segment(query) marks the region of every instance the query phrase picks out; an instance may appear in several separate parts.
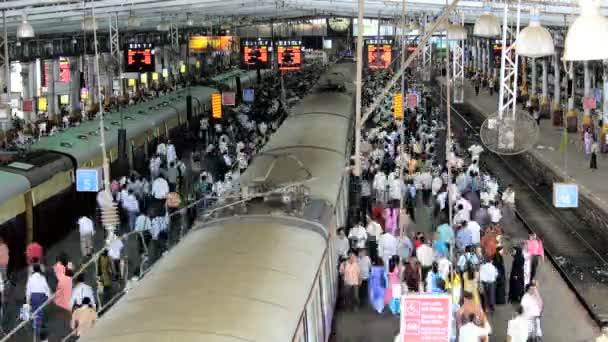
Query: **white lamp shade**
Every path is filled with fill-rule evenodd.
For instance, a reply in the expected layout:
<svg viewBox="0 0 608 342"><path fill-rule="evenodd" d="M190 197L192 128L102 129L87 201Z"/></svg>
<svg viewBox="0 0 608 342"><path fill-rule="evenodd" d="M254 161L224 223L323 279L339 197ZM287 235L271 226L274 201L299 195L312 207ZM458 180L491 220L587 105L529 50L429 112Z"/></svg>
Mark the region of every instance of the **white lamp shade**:
<svg viewBox="0 0 608 342"><path fill-rule="evenodd" d="M581 14L572 24L569 29L565 39L564 50L564 60L569 61L602 60L608 58L608 44L604 44L608 39L608 19L599 14L599 0L580 0Z"/></svg>
<svg viewBox="0 0 608 342"><path fill-rule="evenodd" d="M161 22L161 23L157 25L157 31L169 31L169 25L165 22Z"/></svg>
<svg viewBox="0 0 608 342"><path fill-rule="evenodd" d="M447 39L450 40L455 40L459 41L462 40L466 40L468 35L467 30L462 26L457 24L453 24L448 27L447 32Z"/></svg>
<svg viewBox="0 0 608 342"><path fill-rule="evenodd" d="M475 23L473 33L475 36L489 38L498 36L501 32L501 28L498 19L495 15L488 11L487 11L478 18Z"/></svg>
<svg viewBox="0 0 608 342"><path fill-rule="evenodd" d="M192 19L188 19L186 23L187 26L192 26L194 25L194 21Z"/></svg>
<svg viewBox="0 0 608 342"><path fill-rule="evenodd" d="M546 28L540 25L540 22L531 18L531 21L528 27L524 28L519 34L519 36L516 42L516 53L521 56L534 58L552 55L555 53L554 43L550 33Z"/></svg>
<svg viewBox="0 0 608 342"><path fill-rule="evenodd" d="M33 38L35 37L35 33L33 28L31 24L30 24L25 20L18 26L16 34L17 38Z"/></svg>
<svg viewBox="0 0 608 342"><path fill-rule="evenodd" d="M97 30L97 25L96 20L92 17L85 17L82 23L82 29L86 31L90 31Z"/></svg>

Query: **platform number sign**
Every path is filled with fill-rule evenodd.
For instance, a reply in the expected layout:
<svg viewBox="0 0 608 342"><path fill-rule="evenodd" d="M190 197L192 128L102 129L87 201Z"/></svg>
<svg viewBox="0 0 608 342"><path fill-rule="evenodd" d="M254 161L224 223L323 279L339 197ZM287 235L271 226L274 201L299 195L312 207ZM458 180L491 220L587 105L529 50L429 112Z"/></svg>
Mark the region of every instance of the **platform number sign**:
<svg viewBox="0 0 608 342"><path fill-rule="evenodd" d="M250 89L244 89L243 92L243 101L247 103L253 103L255 98L255 91L256 90L248 88Z"/></svg>
<svg viewBox="0 0 608 342"><path fill-rule="evenodd" d="M77 192L99 192L99 185L100 179L99 170L95 169L76 169L76 188Z"/></svg>
<svg viewBox="0 0 608 342"><path fill-rule="evenodd" d="M561 183L554 183L553 188L553 203L556 208L578 208L579 202L579 190L577 184Z"/></svg>

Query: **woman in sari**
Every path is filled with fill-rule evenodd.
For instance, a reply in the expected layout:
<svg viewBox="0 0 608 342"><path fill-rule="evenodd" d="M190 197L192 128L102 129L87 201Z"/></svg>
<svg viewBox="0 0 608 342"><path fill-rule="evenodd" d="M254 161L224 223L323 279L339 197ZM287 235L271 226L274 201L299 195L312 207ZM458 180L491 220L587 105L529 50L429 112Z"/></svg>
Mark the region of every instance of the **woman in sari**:
<svg viewBox="0 0 608 342"><path fill-rule="evenodd" d="M472 264L468 264L464 273L463 274L464 285L463 288L465 293L468 292L472 294L472 299L475 304L481 304L480 296L479 291L479 273L475 269L475 268Z"/></svg>
<svg viewBox="0 0 608 342"><path fill-rule="evenodd" d="M422 277L421 267L415 257L410 257L403 271L403 280L407 287L409 292L415 293L420 291L420 285Z"/></svg>
<svg viewBox="0 0 608 342"><path fill-rule="evenodd" d="M385 305L385 286L384 288L385 280L385 269L381 258L373 258L374 262L372 266L369 280L368 285L368 296L370 304L374 309L377 313L381 314L383 312Z"/></svg>
<svg viewBox="0 0 608 342"><path fill-rule="evenodd" d="M400 313L400 298L402 293L401 288L401 283L399 277L399 260L398 256L393 256L389 261L389 272L385 276L385 284L387 284L384 296L385 296L384 304L389 306L389 308L392 314L397 315Z"/></svg>

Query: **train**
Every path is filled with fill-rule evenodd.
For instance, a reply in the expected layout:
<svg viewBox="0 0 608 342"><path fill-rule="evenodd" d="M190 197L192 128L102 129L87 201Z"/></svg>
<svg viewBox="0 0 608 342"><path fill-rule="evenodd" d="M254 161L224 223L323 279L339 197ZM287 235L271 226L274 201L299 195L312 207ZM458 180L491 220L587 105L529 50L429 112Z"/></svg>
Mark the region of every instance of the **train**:
<svg viewBox="0 0 608 342"><path fill-rule="evenodd" d="M85 342L98 341L182 341L226 342L230 341L325 342L330 338L338 288L338 258L335 248L336 228L346 224L350 175L348 170L352 149L355 104L354 77L356 67L352 64L337 64L330 67L310 93L300 101L241 176L241 192L249 201L241 211L200 220L182 240L150 269L79 341Z"/></svg>
<svg viewBox="0 0 608 342"><path fill-rule="evenodd" d="M29 151L0 166L0 183L3 189L0 193L0 232L11 250L11 268L17 269L24 265L25 242L31 239L48 246L59 240L75 228L78 213L94 214L95 202L95 193L77 193L75 187L75 173L78 168L101 168L102 162L98 120L92 120L53 135L41 138L29 146ZM126 129L126 149L130 167L141 170L147 168L145 161L149 155L155 151L156 142L162 138L183 140L183 127L210 109L212 94L218 92L217 88L237 88L235 78L240 80L240 87L248 87L256 81L256 72L233 72L215 77L215 86L195 86L183 88L166 95L128 107L118 112L106 113L104 119L108 156L114 170L118 156L118 129Z"/></svg>

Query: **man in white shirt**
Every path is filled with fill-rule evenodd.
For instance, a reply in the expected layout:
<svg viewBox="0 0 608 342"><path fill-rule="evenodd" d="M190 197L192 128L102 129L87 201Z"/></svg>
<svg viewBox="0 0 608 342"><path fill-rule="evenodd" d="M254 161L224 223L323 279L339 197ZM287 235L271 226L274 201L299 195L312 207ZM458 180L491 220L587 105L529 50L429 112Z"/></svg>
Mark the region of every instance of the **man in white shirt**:
<svg viewBox="0 0 608 342"><path fill-rule="evenodd" d="M529 322L523 314L523 308L519 304L516 309L517 316L514 318L508 321L507 336L507 342L527 342L529 334Z"/></svg>
<svg viewBox="0 0 608 342"><path fill-rule="evenodd" d="M481 338L487 337L491 332L491 328L488 322L484 322L484 326L482 327L478 326L475 322L476 318L474 313L471 313L467 318L467 323L460 327L459 331L459 335L458 342L479 342Z"/></svg>
<svg viewBox="0 0 608 342"><path fill-rule="evenodd" d="M361 223L357 223L349 232L349 236L348 234L349 241L350 240L354 242L353 246L358 249L366 248L367 233L365 229L362 225Z"/></svg>
<svg viewBox="0 0 608 342"><path fill-rule="evenodd" d="M346 238L344 228L339 228L337 232L337 238L335 242L336 249L336 253L339 259L340 258L347 258L350 247L348 239Z"/></svg>
<svg viewBox="0 0 608 342"><path fill-rule="evenodd" d="M155 179L152 185L152 194L154 198L159 199L166 199L167 196L169 192L169 186L167 182L164 178L160 177Z"/></svg>
<svg viewBox="0 0 608 342"><path fill-rule="evenodd" d="M377 248L379 240L383 232L380 224L373 219L368 216L367 218L368 222L366 229L367 235L367 240L370 247L369 255L372 257L376 257L378 256L377 252Z"/></svg>
<svg viewBox="0 0 608 342"><path fill-rule="evenodd" d="M175 146L169 141L166 148L166 153L167 163L171 163L176 161L177 160L177 156Z"/></svg>
<svg viewBox="0 0 608 342"><path fill-rule="evenodd" d="M365 303L367 301L368 293L368 281L370 274L372 265L370 257L367 254L367 249L364 248L359 250L358 255L358 262L360 269L360 275L362 280L360 290L360 298L362 303Z"/></svg>
<svg viewBox="0 0 608 342"><path fill-rule="evenodd" d="M540 318L542 313L543 305L542 299L534 282L528 285L526 292L522 298L521 303L520 303L523 309L523 313L524 317L528 320L529 324L529 330L531 334L531 337L542 337L541 320Z"/></svg>
<svg viewBox="0 0 608 342"><path fill-rule="evenodd" d="M417 248L416 253L416 257L420 263L422 270L422 279L426 279L427 273L431 269L434 259L434 252L428 241L424 238L421 239L422 244Z"/></svg>
<svg viewBox="0 0 608 342"><path fill-rule="evenodd" d="M135 227L135 222L139 213L139 203L132 189L127 192L126 196L122 197L122 208L127 212L129 229L133 231Z"/></svg>
<svg viewBox="0 0 608 342"><path fill-rule="evenodd" d="M160 156L162 159L166 158L167 149L166 145L162 142L157 145L156 154Z"/></svg>
<svg viewBox="0 0 608 342"><path fill-rule="evenodd" d="M502 214L500 209L496 207L493 201L488 209L488 214L492 223L497 224L499 223L502 218Z"/></svg>
<svg viewBox="0 0 608 342"><path fill-rule="evenodd" d="M486 260L486 262L481 265L479 272L479 276L483 289L484 303L486 312L492 312L495 310L496 300L496 280L498 276L498 271L490 260Z"/></svg>
<svg viewBox="0 0 608 342"><path fill-rule="evenodd" d="M149 164L150 174L152 179L156 179L160 174L161 160L159 156L155 154L150 160Z"/></svg>
<svg viewBox="0 0 608 342"><path fill-rule="evenodd" d="M387 183L387 177L385 173L381 171L378 171L374 177L373 183L373 187L375 191L376 201L382 203L386 203L387 197L386 191Z"/></svg>
<svg viewBox="0 0 608 342"><path fill-rule="evenodd" d="M26 284L26 289L25 293L26 297L26 303L29 304L32 312L36 311L50 297L51 293L50 288L44 276L41 272L41 268L39 264L33 264L33 273L29 277ZM43 311L40 311L36 316L34 323L35 329L40 329L43 321Z"/></svg>
<svg viewBox="0 0 608 342"><path fill-rule="evenodd" d="M401 179L397 176L392 179L389 183L389 193L391 201L400 201L402 196L402 192L404 185L403 180Z"/></svg>
<svg viewBox="0 0 608 342"><path fill-rule="evenodd" d="M471 233L471 241L473 245L479 245L480 243L480 237L481 227L476 221L472 220L468 221L463 222L463 226Z"/></svg>
<svg viewBox="0 0 608 342"><path fill-rule="evenodd" d="M152 227L152 222L150 218L144 213L140 213L136 220L135 225L135 231L138 232L139 250L140 254L147 252L147 245L150 238L151 231Z"/></svg>
<svg viewBox="0 0 608 342"><path fill-rule="evenodd" d="M108 245L108 256L112 259L114 267L113 271L117 274L122 275L121 260L121 253L124 246L123 242L120 238L116 238Z"/></svg>
<svg viewBox="0 0 608 342"><path fill-rule="evenodd" d="M82 300L85 298L89 298L94 309L96 309L96 297L92 287L85 283L85 274L81 272L75 279L76 284L72 289L70 302L73 310L74 309L82 305Z"/></svg>
<svg viewBox="0 0 608 342"><path fill-rule="evenodd" d="M398 241L394 235L389 232L385 232L380 238L378 244L378 253L379 257L383 259L384 265L387 270L390 262L389 261L392 256L397 254Z"/></svg>
<svg viewBox="0 0 608 342"><path fill-rule="evenodd" d="M80 243L82 256L87 258L91 256L93 251L93 245L94 225L92 220L85 216L83 216L78 219L79 232L80 236Z"/></svg>

